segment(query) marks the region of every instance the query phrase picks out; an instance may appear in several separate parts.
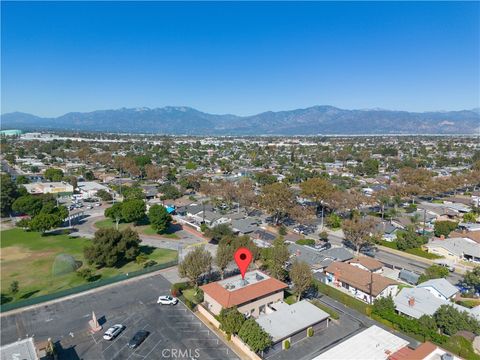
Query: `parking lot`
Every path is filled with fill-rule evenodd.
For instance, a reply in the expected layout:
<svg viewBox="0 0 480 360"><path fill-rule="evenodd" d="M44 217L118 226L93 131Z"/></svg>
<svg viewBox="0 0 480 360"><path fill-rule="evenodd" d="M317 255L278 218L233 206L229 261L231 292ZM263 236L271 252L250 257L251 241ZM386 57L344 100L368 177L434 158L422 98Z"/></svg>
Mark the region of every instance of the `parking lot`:
<svg viewBox="0 0 480 360"><path fill-rule="evenodd" d="M168 294L170 283L160 275L137 280L126 284L120 284L114 287L53 304L2 317L2 332L1 339L3 344L10 343L27 336L33 336L38 342L51 337L58 346L60 359L212 359L239 359L234 353L181 303L174 306L156 304L157 295ZM137 349L129 349L126 344L138 330L146 330L151 333ZM103 340L103 334L107 328L118 323L127 327L118 337L111 341ZM103 327L102 331L94 334L90 333L87 322L91 317L93 310Z"/></svg>

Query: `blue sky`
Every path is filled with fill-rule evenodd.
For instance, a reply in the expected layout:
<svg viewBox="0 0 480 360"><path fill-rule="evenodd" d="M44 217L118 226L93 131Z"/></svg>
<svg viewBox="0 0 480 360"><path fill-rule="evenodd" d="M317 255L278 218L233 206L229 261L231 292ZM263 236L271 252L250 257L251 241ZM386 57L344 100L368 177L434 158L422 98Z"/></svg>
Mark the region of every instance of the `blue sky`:
<svg viewBox="0 0 480 360"><path fill-rule="evenodd" d="M154 107L183 105L214 113L252 114L270 110L283 110L326 104L350 109L375 107L415 111L468 109L479 106L480 2L389 2L225 3L87 2L83 3L63 2L2 2L1 112L21 111L46 116L55 116L71 111L86 111L125 107Z"/></svg>

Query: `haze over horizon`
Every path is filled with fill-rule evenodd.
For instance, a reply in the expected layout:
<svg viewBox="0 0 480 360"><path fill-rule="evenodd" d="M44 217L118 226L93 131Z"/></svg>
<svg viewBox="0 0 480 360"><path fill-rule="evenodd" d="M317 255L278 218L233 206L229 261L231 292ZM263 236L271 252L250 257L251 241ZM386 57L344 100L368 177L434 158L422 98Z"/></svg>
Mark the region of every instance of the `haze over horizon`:
<svg viewBox="0 0 480 360"><path fill-rule="evenodd" d="M81 3L64 2L43 4L39 3L2 2L2 93L1 98L2 114L17 111L44 117L55 117L70 112L86 112L105 109L175 106L179 104L213 114L253 115L267 111L280 111L328 104L343 109L368 109L377 108L415 112L468 110L480 107L479 62L480 44L479 2L373 3L338 2L302 3L159 3L103 2Z"/></svg>

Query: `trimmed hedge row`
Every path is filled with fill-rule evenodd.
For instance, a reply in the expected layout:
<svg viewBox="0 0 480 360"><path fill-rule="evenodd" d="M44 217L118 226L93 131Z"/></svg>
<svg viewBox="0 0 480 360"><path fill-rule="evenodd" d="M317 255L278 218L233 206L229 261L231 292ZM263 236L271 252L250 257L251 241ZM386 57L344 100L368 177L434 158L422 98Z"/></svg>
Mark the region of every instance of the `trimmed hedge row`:
<svg viewBox="0 0 480 360"><path fill-rule="evenodd" d="M316 281L316 284L318 291L340 302L345 305L358 311L370 317L371 311L371 306L361 301L356 299L349 295L326 284Z"/></svg>

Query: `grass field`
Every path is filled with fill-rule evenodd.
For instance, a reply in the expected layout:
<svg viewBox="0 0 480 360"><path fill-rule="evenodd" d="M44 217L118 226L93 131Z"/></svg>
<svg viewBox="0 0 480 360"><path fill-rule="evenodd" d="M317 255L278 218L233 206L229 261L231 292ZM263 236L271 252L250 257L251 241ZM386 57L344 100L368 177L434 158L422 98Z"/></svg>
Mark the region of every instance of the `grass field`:
<svg viewBox="0 0 480 360"><path fill-rule="evenodd" d="M149 225L144 225L136 226L132 223L119 223L119 230L122 230L128 227L132 227L132 228L140 233L147 235L158 235L166 238L173 239L181 239L175 232L175 230L171 229L165 233L159 234ZM99 221L95 223L95 226L100 229L116 227L116 222L111 219L105 219Z"/></svg>
<svg viewBox="0 0 480 360"><path fill-rule="evenodd" d="M90 243L90 240L82 238L74 238L67 235L56 235L42 236L36 232L26 232L20 229L13 229L0 232L1 240L0 268L1 272L1 285L2 301L10 300L16 301L59 291L86 283L86 282L75 273L71 273L55 277L52 274L52 267L55 257L59 254L68 254L73 256L76 260L84 262L83 250L86 244ZM161 264L174 260L178 253L173 250L152 248L143 245L140 250L147 255L149 259ZM103 268L95 271L103 279L117 275L141 269L143 265L131 262L117 268ZM12 281L19 281L19 291L15 295L10 293L9 288Z"/></svg>

